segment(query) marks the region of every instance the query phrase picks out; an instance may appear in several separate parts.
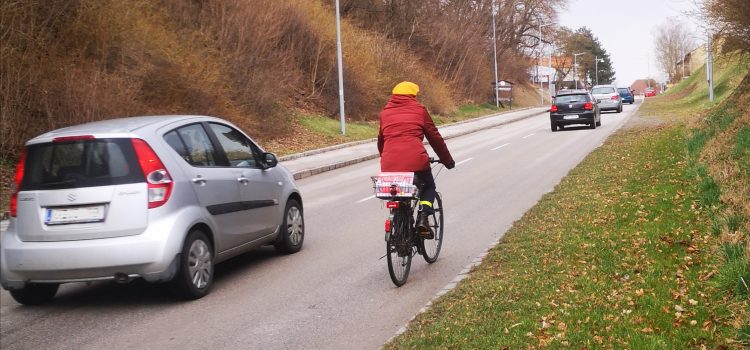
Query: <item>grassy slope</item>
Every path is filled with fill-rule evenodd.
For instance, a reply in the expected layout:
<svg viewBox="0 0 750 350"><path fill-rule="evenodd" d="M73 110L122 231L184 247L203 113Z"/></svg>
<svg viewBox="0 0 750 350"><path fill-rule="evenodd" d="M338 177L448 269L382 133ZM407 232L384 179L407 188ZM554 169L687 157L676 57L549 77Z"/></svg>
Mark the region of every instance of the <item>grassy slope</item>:
<svg viewBox="0 0 750 350"><path fill-rule="evenodd" d="M647 100L641 111L642 117L658 121L659 126L626 129L613 136L601 148L596 150L507 232L506 237L490 253L483 264L455 290L436 301L428 312L417 317L406 333L389 344L385 348L589 348L681 349L690 348L744 348L738 341L749 341L747 291L737 279L749 271L747 253L742 250L748 240L735 237L734 243L727 241L727 225L714 223L723 216L724 201L719 200L722 182L714 182L709 175L714 164L701 166L700 154L729 152L741 164L750 158L748 119L735 118L733 122L716 123L715 119L724 120L726 105L749 109L739 104L741 96L734 96L707 116L702 126L693 123L696 113L716 105L708 103L700 72L665 96ZM747 70L747 59L738 66L736 58L717 68L717 102L728 97ZM726 125L723 130L737 130L731 146L713 147L710 140L725 139L700 136L707 125ZM750 171L736 181L748 188ZM733 216L737 226L747 225L747 218ZM750 94L750 87L746 87L745 104Z"/></svg>

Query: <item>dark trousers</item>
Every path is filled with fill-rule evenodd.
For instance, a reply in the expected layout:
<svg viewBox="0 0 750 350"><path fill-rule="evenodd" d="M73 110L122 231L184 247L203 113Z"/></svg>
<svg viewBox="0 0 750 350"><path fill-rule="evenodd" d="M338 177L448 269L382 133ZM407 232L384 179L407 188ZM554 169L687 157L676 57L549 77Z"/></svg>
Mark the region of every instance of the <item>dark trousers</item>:
<svg viewBox="0 0 750 350"><path fill-rule="evenodd" d="M417 186L421 186L420 195L420 201L427 201L431 203L434 203L436 195L436 187L433 175L430 168L429 170L415 172L415 182ZM420 205L420 209L424 212L431 215L434 211L432 207L425 205Z"/></svg>

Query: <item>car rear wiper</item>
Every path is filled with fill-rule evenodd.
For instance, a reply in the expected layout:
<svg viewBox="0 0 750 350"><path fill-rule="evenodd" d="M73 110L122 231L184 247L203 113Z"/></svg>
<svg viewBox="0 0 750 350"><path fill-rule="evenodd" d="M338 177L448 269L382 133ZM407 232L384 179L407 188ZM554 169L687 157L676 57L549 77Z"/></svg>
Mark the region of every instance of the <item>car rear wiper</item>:
<svg viewBox="0 0 750 350"><path fill-rule="evenodd" d="M49 182L40 184L40 187L45 188L61 186L68 185L72 185L76 183L78 181L74 178L71 178L63 180L54 182Z"/></svg>

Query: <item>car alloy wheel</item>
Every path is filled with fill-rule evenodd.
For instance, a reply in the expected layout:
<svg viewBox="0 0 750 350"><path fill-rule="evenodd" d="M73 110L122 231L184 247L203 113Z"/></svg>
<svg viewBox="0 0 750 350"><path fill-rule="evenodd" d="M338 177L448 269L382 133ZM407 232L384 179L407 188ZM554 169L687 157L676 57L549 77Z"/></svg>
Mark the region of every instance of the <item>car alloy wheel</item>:
<svg viewBox="0 0 750 350"><path fill-rule="evenodd" d="M191 245L188 258L188 267L193 284L197 289L205 288L211 279L213 266L209 247L203 240L195 240Z"/></svg>
<svg viewBox="0 0 750 350"><path fill-rule="evenodd" d="M171 282L171 288L174 294L182 299L193 300L198 299L206 295L209 291L213 283L214 266L213 261L213 252L211 246L211 242L206 234L199 229L193 229L187 236L179 258L179 268L174 278Z"/></svg>
<svg viewBox="0 0 750 350"><path fill-rule="evenodd" d="M301 242L303 235L303 220L301 212L297 207L291 207L287 213L287 233L291 244L296 246Z"/></svg>
<svg viewBox="0 0 750 350"><path fill-rule="evenodd" d="M304 239L304 219L302 207L300 203L297 200L290 198L287 203L285 209L282 222L279 228L279 233L277 240L274 244L275 248L281 253L286 254L290 254L295 253L301 249Z"/></svg>

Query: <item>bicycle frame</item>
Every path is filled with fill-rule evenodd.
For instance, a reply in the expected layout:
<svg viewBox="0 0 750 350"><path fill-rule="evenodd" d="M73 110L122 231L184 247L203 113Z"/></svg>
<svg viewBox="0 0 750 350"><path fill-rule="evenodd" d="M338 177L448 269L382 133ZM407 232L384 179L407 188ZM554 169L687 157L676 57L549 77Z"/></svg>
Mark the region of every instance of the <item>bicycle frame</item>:
<svg viewBox="0 0 750 350"><path fill-rule="evenodd" d="M422 188L418 186L416 196L411 198L392 198L386 202L386 207L390 209L389 216L385 224L385 241L388 242L392 235L398 224L404 224L401 222L396 222L397 215L403 218L408 218L407 224L403 227L407 233L409 242L411 247L416 247L418 253L421 253L421 249L416 240L415 214L421 197L420 194Z"/></svg>

